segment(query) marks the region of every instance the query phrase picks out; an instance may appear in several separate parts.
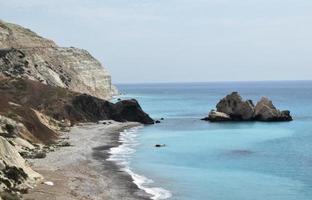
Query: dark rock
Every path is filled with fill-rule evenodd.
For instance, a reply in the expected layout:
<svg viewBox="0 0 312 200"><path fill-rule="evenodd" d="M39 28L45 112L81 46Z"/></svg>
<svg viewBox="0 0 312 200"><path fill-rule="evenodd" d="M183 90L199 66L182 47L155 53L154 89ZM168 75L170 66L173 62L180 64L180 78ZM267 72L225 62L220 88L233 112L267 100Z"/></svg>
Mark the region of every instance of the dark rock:
<svg viewBox="0 0 312 200"><path fill-rule="evenodd" d="M23 158L28 159L41 159L46 157L46 153L43 151L33 150L35 151L26 151L20 152L20 154Z"/></svg>
<svg viewBox="0 0 312 200"><path fill-rule="evenodd" d="M72 106L68 107L67 108L67 114L71 115L75 115L71 117L78 118L78 121L91 121L95 122L99 120L106 120L111 118L111 113L113 113L113 104L108 101L103 100L86 94L82 94L77 96L72 100Z"/></svg>
<svg viewBox="0 0 312 200"><path fill-rule="evenodd" d="M0 52L0 71L7 76L14 77L21 77L22 73L23 75L25 71L24 65L26 67L28 64L26 60L25 59L25 55L22 51L12 48L8 48L10 49L1 49Z"/></svg>
<svg viewBox="0 0 312 200"><path fill-rule="evenodd" d="M156 120L155 123L162 123L158 120Z"/></svg>
<svg viewBox="0 0 312 200"><path fill-rule="evenodd" d="M28 176L24 171L23 169L15 167L16 166L7 166L3 171L4 174L8 179L12 180L17 183L20 184L22 183L22 181L26 180Z"/></svg>
<svg viewBox="0 0 312 200"><path fill-rule="evenodd" d="M69 108L68 113L75 115L74 117L81 116L82 120L89 121L108 120L110 119L121 122L131 121L132 122L139 122L145 124L153 124L154 120L149 117L149 115L144 112L137 101L135 99L127 100L123 100L118 102L114 104L105 100L99 99L95 97L86 94L82 94L75 97L73 101L73 106Z"/></svg>
<svg viewBox="0 0 312 200"><path fill-rule="evenodd" d="M133 99L129 99L131 100L125 100L117 102L114 106L115 115L112 118L118 121L126 121L139 122L145 124L154 124L154 120L147 114L143 111L137 100Z"/></svg>
<svg viewBox="0 0 312 200"><path fill-rule="evenodd" d="M32 152L32 153L28 155L28 158L35 159L41 159L46 157L46 153L42 151L34 151L36 152Z"/></svg>
<svg viewBox="0 0 312 200"><path fill-rule="evenodd" d="M158 148L161 147L165 147L167 145L163 144L157 144L154 146Z"/></svg>
<svg viewBox="0 0 312 200"><path fill-rule="evenodd" d="M5 124L5 128L9 134L13 134L13 132L15 128L13 125L9 124Z"/></svg>
<svg viewBox="0 0 312 200"><path fill-rule="evenodd" d="M160 120L164 120L164 118L160 118Z"/></svg>

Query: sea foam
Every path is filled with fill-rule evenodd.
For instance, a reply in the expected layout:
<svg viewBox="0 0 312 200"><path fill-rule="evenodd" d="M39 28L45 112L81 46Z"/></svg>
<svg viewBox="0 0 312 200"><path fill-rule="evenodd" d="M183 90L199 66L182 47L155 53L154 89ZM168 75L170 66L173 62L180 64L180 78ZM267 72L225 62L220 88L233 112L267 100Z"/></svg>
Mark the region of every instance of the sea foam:
<svg viewBox="0 0 312 200"><path fill-rule="evenodd" d="M128 129L121 132L120 135L119 140L122 144L117 147L111 148L109 152L111 154L109 158L107 160L115 162L118 166L120 166L122 170L126 172L132 177L133 181L138 187L140 189L144 191L152 196L151 199L156 200L161 200L170 198L172 196L170 192L160 187L154 187L148 186L154 181L144 176L134 173L132 169L129 167L130 163L131 155L136 152L135 151L135 147L139 144L136 139L138 135L137 136L138 129L143 127L133 127L135 128Z"/></svg>

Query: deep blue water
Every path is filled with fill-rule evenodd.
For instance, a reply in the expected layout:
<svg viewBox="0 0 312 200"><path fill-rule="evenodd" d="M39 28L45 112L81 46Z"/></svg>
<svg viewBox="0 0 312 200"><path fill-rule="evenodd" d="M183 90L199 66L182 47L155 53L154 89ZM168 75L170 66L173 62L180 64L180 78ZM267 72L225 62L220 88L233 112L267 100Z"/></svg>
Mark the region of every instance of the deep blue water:
<svg viewBox="0 0 312 200"><path fill-rule="evenodd" d="M209 83L175 84L156 84L118 85L120 91L125 94L121 98L128 98L132 97L138 99L143 109L155 119L163 117L166 119L161 123L139 129L136 139L135 153L131 154L129 166L134 172L154 180L147 187L160 187L170 191L172 195L171 200L312 200L312 82L306 81L297 82L279 82ZM294 118L294 122L268 123L255 122L233 123L213 123L201 121L220 99L232 91L237 91L246 99L252 99L255 103L263 96L270 97L277 108L290 110ZM155 148L154 145L159 143L166 144L166 148Z"/></svg>

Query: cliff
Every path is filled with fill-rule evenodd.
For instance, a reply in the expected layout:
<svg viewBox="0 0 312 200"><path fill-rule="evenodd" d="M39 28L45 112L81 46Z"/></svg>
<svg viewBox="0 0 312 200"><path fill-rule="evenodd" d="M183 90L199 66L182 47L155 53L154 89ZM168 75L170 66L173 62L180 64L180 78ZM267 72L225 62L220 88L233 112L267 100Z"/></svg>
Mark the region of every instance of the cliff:
<svg viewBox="0 0 312 200"><path fill-rule="evenodd" d="M37 81L53 86L63 87L76 92L89 94L104 99L109 99L118 92L111 82L111 77L106 69L102 66L100 62L93 57L85 50L71 47L67 48L57 46L53 41L43 38L30 30L17 25L0 21L0 74L11 77L20 78L25 78Z"/></svg>
<svg viewBox="0 0 312 200"><path fill-rule="evenodd" d="M114 104L107 100L117 93L117 89L111 84L111 76L101 64L85 50L71 47L67 48L57 46L52 40L45 39L30 30L15 24L7 23L0 20L0 148L0 199L22 199L21 194L25 192L43 177L31 169L27 159L38 158L44 158L47 152L52 151L61 146L70 144L59 141L61 132L68 131L70 127L76 123L85 122L97 122L101 120L113 120L121 122L132 121L152 125L155 121L144 112L135 99L120 101Z"/></svg>
<svg viewBox="0 0 312 200"><path fill-rule="evenodd" d="M18 193L25 193L37 180L41 180L41 176L32 170L24 159L40 158L44 158L47 152L61 145L58 141L60 134L59 132L68 130L70 126L82 122L97 122L101 120L113 120L121 122L140 122L143 124L153 124L154 120L147 115L142 109L136 100L124 100L114 103L86 94L77 93L64 88L52 86L28 79L5 77L0 77L0 92L1 96L0 101L0 197L6 197L6 195L14 196L19 199ZM13 160L12 161L7 156Z"/></svg>

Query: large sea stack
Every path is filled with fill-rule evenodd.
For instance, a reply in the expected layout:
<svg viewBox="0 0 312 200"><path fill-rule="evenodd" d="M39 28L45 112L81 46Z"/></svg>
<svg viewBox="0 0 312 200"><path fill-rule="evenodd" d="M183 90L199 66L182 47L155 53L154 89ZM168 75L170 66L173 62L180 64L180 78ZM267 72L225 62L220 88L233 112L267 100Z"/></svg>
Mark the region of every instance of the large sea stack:
<svg viewBox="0 0 312 200"><path fill-rule="evenodd" d="M287 111L281 111L274 106L271 100L263 96L260 101L254 106L253 101L249 100L244 101L240 95L236 92L233 92L220 100L216 107L218 110L211 110L207 117L203 119L209 121L213 122L232 121L264 121L268 122L277 121L292 121L292 116L290 115L290 111L286 110Z"/></svg>

